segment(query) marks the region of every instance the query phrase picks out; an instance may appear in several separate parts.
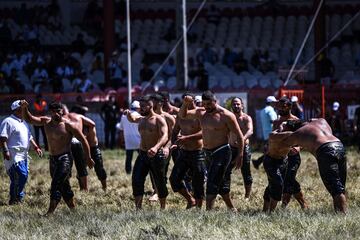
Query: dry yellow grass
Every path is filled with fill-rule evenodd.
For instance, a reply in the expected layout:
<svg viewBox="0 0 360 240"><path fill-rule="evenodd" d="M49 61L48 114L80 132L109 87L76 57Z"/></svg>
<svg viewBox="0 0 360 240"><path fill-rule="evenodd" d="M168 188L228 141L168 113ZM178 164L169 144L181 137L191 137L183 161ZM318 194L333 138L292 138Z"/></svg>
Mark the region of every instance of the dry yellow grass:
<svg viewBox="0 0 360 240"><path fill-rule="evenodd" d="M1 166L0 205L0 239L179 239L297 239L301 238L310 239L339 239L360 238L360 191L358 187L360 172L359 154L352 148L348 152L348 174L347 183L349 207L349 213L345 216L334 214L330 196L326 191L320 179L315 159L309 153L302 153L302 164L299 171L298 176L306 197L310 204L310 208L307 212L302 211L297 203L293 200L287 209L277 211L273 214L269 215L261 213L263 191L267 183L266 177L263 169L258 170L252 169L254 181L252 197L250 201L244 201L243 197L244 191L240 171L233 173L232 194L235 204L241 211L236 214L228 212L220 199L216 203L216 210L211 212L200 211L195 209L184 210L186 203L177 195L172 192L169 185L168 209L160 212L158 204L145 201L144 210L135 212L132 200L131 177L125 174L124 167L124 152L120 150L104 151L105 166L108 173L108 193L103 192L94 172L90 170L90 177L89 181L90 189L89 193L80 192L76 179L72 176L71 183L76 196L77 208L74 212L69 211L63 202L61 203L53 216L46 218L39 216L46 212L49 200L50 179L47 159L33 158L30 167L30 177L27 184L25 202L21 205L7 207L9 179ZM152 189L147 181L147 191ZM259 157L258 152L253 158Z"/></svg>

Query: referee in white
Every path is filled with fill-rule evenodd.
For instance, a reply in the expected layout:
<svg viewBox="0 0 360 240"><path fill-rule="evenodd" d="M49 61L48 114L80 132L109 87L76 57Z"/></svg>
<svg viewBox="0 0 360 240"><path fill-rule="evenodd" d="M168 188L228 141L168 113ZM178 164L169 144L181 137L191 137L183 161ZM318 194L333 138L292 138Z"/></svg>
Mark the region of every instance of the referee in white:
<svg viewBox="0 0 360 240"><path fill-rule="evenodd" d="M6 171L10 178L10 196L9 205L21 203L25 194L24 190L28 175L28 163L29 161L28 152L31 142L37 154L41 157L42 155L42 151L32 138L29 126L22 118L20 104L20 100L15 100L11 106L12 114L1 122L0 129L0 145L2 149Z"/></svg>

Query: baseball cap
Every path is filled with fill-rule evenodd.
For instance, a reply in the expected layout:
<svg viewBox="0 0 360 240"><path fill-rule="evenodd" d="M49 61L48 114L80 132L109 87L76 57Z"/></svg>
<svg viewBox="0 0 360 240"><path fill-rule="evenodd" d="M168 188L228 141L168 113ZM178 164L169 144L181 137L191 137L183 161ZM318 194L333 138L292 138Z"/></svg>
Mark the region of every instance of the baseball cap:
<svg viewBox="0 0 360 240"><path fill-rule="evenodd" d="M21 105L20 104L20 100L18 100L14 101L11 105L11 110L13 111L20 107Z"/></svg>
<svg viewBox="0 0 360 240"><path fill-rule="evenodd" d="M266 102L269 103L276 102L277 101L275 97L273 96L269 96L266 98Z"/></svg>
<svg viewBox="0 0 360 240"><path fill-rule="evenodd" d="M132 102L131 107L133 109L141 108L140 107L140 102L135 100L135 101Z"/></svg>
<svg viewBox="0 0 360 240"><path fill-rule="evenodd" d="M292 96L291 98L291 102L298 102L298 97L296 96Z"/></svg>
<svg viewBox="0 0 360 240"><path fill-rule="evenodd" d="M336 111L338 110L340 106L339 102L334 102L333 105L333 110Z"/></svg>

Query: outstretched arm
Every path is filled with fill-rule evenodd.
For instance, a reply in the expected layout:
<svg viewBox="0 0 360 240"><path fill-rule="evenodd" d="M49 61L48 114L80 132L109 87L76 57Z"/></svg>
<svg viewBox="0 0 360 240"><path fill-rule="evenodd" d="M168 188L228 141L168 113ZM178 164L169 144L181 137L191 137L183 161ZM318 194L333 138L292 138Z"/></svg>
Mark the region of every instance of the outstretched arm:
<svg viewBox="0 0 360 240"><path fill-rule="evenodd" d="M29 123L36 126L43 126L47 122L51 120L49 118L44 116L40 117L33 116L29 111L28 108L28 104L26 100L21 100L20 104L21 106L22 113L22 117Z"/></svg>
<svg viewBox="0 0 360 240"><path fill-rule="evenodd" d="M85 137L83 133L71 123L70 122L66 122L65 124L66 128L69 132L73 134L73 136L79 140L82 144L87 162L88 167L91 168L94 166L94 162L91 157L89 144Z"/></svg>
<svg viewBox="0 0 360 240"><path fill-rule="evenodd" d="M132 114L131 113L129 110L126 110L122 113L127 116L128 121L132 123L139 123L140 121L143 117L141 116L136 115Z"/></svg>

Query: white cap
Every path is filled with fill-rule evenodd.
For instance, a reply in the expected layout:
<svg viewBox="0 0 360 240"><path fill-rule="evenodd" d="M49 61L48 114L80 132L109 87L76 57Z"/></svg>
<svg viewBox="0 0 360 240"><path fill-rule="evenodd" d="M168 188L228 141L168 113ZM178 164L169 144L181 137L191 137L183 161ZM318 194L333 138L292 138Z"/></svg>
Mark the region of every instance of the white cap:
<svg viewBox="0 0 360 240"><path fill-rule="evenodd" d="M296 96L292 96L291 98L291 102L298 102L298 97Z"/></svg>
<svg viewBox="0 0 360 240"><path fill-rule="evenodd" d="M133 109L140 108L140 102L135 100L135 101L132 102L131 107Z"/></svg>
<svg viewBox="0 0 360 240"><path fill-rule="evenodd" d="M195 97L194 101L197 102L202 102L202 96L199 95L195 96Z"/></svg>
<svg viewBox="0 0 360 240"><path fill-rule="evenodd" d="M20 104L20 100L18 100L14 101L11 105L11 110L13 111L20 107L21 105Z"/></svg>
<svg viewBox="0 0 360 240"><path fill-rule="evenodd" d="M333 105L333 110L336 111L338 110L340 106L339 102L334 102Z"/></svg>
<svg viewBox="0 0 360 240"><path fill-rule="evenodd" d="M269 103L276 102L277 101L275 97L273 96L269 96L266 98L266 102Z"/></svg>

